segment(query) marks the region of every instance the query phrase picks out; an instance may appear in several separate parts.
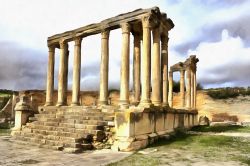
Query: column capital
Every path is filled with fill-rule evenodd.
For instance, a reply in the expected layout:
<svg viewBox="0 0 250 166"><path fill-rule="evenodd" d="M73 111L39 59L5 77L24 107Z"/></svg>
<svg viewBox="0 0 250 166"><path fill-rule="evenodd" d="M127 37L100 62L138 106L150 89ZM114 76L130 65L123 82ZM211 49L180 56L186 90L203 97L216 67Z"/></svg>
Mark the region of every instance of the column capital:
<svg viewBox="0 0 250 166"><path fill-rule="evenodd" d="M63 49L67 49L68 47L68 41L67 43L65 39L61 39L59 42L60 48Z"/></svg>
<svg viewBox="0 0 250 166"><path fill-rule="evenodd" d="M122 33L130 33L131 27L129 23L125 22L126 23L121 23L120 26L122 30Z"/></svg>
<svg viewBox="0 0 250 166"><path fill-rule="evenodd" d="M165 43L168 43L169 39L168 34L161 34L161 41Z"/></svg>
<svg viewBox="0 0 250 166"><path fill-rule="evenodd" d="M75 46L80 46L82 41L82 38L80 37L76 37L74 38Z"/></svg>
<svg viewBox="0 0 250 166"><path fill-rule="evenodd" d="M55 52L55 46L53 45L49 46L48 45L49 51L50 52Z"/></svg>
<svg viewBox="0 0 250 166"><path fill-rule="evenodd" d="M102 31L101 34L101 38L104 39L109 39L110 30L104 30L106 31Z"/></svg>
<svg viewBox="0 0 250 166"><path fill-rule="evenodd" d="M149 14L145 15L141 18L143 28L151 28L151 15Z"/></svg>

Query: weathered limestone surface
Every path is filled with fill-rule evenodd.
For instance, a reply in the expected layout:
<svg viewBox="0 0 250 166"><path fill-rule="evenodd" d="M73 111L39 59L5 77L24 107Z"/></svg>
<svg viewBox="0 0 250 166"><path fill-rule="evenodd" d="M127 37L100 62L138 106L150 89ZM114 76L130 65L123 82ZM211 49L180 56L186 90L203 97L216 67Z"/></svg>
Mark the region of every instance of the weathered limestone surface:
<svg viewBox="0 0 250 166"><path fill-rule="evenodd" d="M197 120L193 120L198 117L196 116L197 112L196 110L191 110L187 111L182 109L176 110L178 109L164 109L161 107L153 107L155 108L150 108L142 110L138 109L134 110L132 109L128 109L124 112L115 112L116 141L113 146L113 149L118 149L124 151L136 150L145 147L149 144L154 142L157 138L163 136L172 132L177 128L189 128L195 125Z"/></svg>
<svg viewBox="0 0 250 166"><path fill-rule="evenodd" d="M21 128L21 132L15 133L15 137L21 140L36 143L46 147L51 147L58 150L63 150L67 152L78 152L86 149L97 148L104 148L113 144L112 149L128 151L142 148L171 132L176 128L188 128L195 125L197 111L194 109L196 89L196 83L195 76L197 59L193 55L184 62L171 67L168 79L168 33L174 26L172 20L168 18L165 13L161 13L158 7L154 7L149 9L140 9L101 21L100 23L92 24L49 37L47 41L49 49L49 54L46 98L46 102L45 106L40 108L40 112L33 117L29 118L30 122ZM100 88L98 106L96 102L90 107L82 106L80 95L81 69L81 44L86 36L101 33L101 52L100 75ZM121 28L122 34L121 64L120 83L119 106L111 103L109 96L108 82L109 76L109 39L110 31ZM180 69L187 70L187 90L188 110L168 108L173 106L173 72L178 71ZM73 77L72 90L72 99L68 101L68 64L69 54L68 45L70 41L75 41L74 52ZM54 75L55 53L55 48L60 48L57 105L53 107ZM133 93L134 101L130 100L130 41L130 34L134 36L133 55ZM183 97L184 95L184 74L182 74L181 87ZM152 44L152 54L151 53L151 42ZM142 49L140 47L142 39ZM83 57L87 58L88 54Z"/></svg>

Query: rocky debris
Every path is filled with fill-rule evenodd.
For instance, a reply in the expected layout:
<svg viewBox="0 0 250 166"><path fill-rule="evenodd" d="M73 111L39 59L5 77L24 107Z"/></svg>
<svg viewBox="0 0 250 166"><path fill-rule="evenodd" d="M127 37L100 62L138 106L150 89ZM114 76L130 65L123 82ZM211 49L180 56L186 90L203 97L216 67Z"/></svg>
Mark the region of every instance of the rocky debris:
<svg viewBox="0 0 250 166"><path fill-rule="evenodd" d="M200 116L199 121L199 125L204 125L202 126L207 125L207 127L210 123L209 119L207 118L209 117L204 116Z"/></svg>

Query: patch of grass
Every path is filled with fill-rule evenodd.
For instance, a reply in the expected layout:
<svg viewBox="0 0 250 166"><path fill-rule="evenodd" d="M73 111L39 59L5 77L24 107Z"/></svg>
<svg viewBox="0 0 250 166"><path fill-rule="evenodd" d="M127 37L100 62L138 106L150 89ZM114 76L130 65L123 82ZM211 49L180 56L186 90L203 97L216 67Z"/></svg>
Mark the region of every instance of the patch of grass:
<svg viewBox="0 0 250 166"><path fill-rule="evenodd" d="M9 129L0 129L0 136L3 136L10 135L11 130Z"/></svg>
<svg viewBox="0 0 250 166"><path fill-rule="evenodd" d="M142 154L137 153L133 155L132 155L127 158L115 163L108 164L107 166L144 166L142 165L147 166L156 166L160 165L160 163L159 159L149 156L142 155Z"/></svg>
<svg viewBox="0 0 250 166"><path fill-rule="evenodd" d="M14 126L6 122L7 123L0 123L0 129L10 129L11 127L15 127Z"/></svg>
<svg viewBox="0 0 250 166"><path fill-rule="evenodd" d="M186 134L182 132L177 132L177 135L172 137L170 140L161 140L154 144L148 148L157 149L157 151L150 153L146 155L136 153L118 162L110 164L109 166L132 165L160 165L168 163L172 163L176 161L191 165L196 162L203 161L209 162L211 161L215 162L226 161L235 161L247 164L249 165L250 160L248 156L249 156L250 152L250 138L235 137L212 135L196 135ZM221 131L223 129L212 129L212 130ZM234 128L234 130L241 130L241 128ZM211 129L205 129L207 131L211 131Z"/></svg>
<svg viewBox="0 0 250 166"><path fill-rule="evenodd" d="M238 125L234 125L232 126L196 126L191 129L191 131L206 132L250 132L250 127L242 126Z"/></svg>

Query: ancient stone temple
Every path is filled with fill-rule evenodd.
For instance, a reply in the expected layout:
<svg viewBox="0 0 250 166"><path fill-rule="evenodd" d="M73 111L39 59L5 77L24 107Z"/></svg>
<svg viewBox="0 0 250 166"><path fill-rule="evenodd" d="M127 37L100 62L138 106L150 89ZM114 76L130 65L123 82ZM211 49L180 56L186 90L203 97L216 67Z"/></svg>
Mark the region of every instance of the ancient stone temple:
<svg viewBox="0 0 250 166"><path fill-rule="evenodd" d="M172 108L172 72L177 71L179 67L172 67L168 77L168 33L174 26L172 20L168 18L166 13L161 13L158 7L146 9L140 9L104 20L99 23L92 24L49 37L48 44L49 49L46 97L46 105L39 107L39 113L33 117L29 118L29 122L22 126L21 130L12 133L17 139L34 143L46 147L73 152L77 152L88 149L95 148L111 148L115 150L122 150L126 151L138 149L145 147L159 138L165 136L174 131L175 128L189 128L197 124L197 111L195 108L195 91L196 82L195 75L197 58L191 56L180 68L181 71L187 71L187 107L178 109ZM100 86L98 104L93 106L79 105L81 71L81 56L87 57L89 55L81 55L81 44L84 39L91 35L100 34L101 34L101 45ZM108 103L109 91L109 39L110 31L121 28L122 38L120 88L119 105L113 105ZM74 50L73 79L71 101L67 101L68 69L68 62L69 56L68 43L73 41L75 43ZM54 86L55 75L54 71L55 61L55 49L60 49L58 87L57 102L53 102ZM130 53L131 48L133 51L133 65L129 65ZM133 93L129 89L129 81L132 77L133 79ZM133 68L133 77L129 74L129 70L132 66ZM133 46L130 46L130 38L133 38ZM180 86L184 87L184 80ZM129 100L132 93L133 100ZM168 91L168 83L170 88Z"/></svg>

